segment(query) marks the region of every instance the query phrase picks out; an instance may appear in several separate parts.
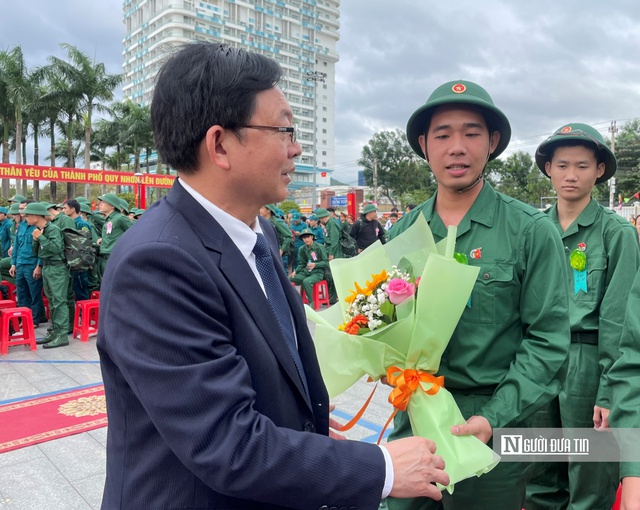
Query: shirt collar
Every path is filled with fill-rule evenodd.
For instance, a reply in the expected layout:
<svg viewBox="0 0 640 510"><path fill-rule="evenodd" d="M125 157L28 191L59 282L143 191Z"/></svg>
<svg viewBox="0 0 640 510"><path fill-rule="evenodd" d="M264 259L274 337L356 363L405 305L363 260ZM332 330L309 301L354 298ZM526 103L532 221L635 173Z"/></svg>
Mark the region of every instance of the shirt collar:
<svg viewBox="0 0 640 510"><path fill-rule="evenodd" d="M216 220L233 242L245 258L248 259L252 253L256 242L256 234L263 232L261 228L257 216L252 229L245 223L226 212L208 200L184 181L180 179L179 181L182 187Z"/></svg>
<svg viewBox="0 0 640 510"><path fill-rule="evenodd" d="M469 229L469 222L472 221L482 224L490 228L493 226L495 214L495 202L497 193L485 179L481 190L467 213L466 213L458 227L458 236ZM434 208L437 197L437 190L432 200L428 201L423 211L426 221L430 222L435 213Z"/></svg>

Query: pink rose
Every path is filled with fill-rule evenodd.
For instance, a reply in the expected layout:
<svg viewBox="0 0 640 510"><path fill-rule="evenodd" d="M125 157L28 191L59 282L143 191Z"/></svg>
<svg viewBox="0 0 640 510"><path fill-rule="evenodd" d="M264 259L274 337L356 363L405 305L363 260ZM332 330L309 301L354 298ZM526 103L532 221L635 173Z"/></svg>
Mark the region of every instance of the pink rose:
<svg viewBox="0 0 640 510"><path fill-rule="evenodd" d="M394 305L398 305L415 294L415 285L398 278L395 278L390 280L385 291L389 297L389 301Z"/></svg>

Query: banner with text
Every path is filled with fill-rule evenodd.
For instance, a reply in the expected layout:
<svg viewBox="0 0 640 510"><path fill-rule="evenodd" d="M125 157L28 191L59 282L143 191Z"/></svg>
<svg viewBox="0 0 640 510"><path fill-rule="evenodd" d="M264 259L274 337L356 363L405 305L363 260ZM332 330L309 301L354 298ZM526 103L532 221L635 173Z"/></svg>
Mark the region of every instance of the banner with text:
<svg viewBox="0 0 640 510"><path fill-rule="evenodd" d="M0 178L5 179L38 180L51 181L74 182L94 184L118 185L131 186L137 184L153 187L166 188L171 188L176 177L171 175L143 174L137 177L134 173L103 170L95 170L75 168L37 166L0 163Z"/></svg>

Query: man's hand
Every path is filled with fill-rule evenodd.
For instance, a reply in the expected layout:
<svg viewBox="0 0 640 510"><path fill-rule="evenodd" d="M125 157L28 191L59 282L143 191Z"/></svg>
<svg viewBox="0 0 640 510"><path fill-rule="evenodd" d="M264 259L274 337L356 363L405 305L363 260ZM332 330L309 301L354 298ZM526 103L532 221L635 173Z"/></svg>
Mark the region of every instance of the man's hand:
<svg viewBox="0 0 640 510"><path fill-rule="evenodd" d="M36 266L33 272L33 278L37 280L38 278L39 280L42 274L42 267L40 266Z"/></svg>
<svg viewBox="0 0 640 510"><path fill-rule="evenodd" d="M456 425L451 428L451 432L453 435L460 436L473 435L486 444L492 438L492 429L487 419L481 416L472 416L467 420L466 424Z"/></svg>
<svg viewBox="0 0 640 510"><path fill-rule="evenodd" d="M98 238L100 239L97 239L96 244L98 246L102 245L101 244L102 238Z"/></svg>
<svg viewBox="0 0 640 510"><path fill-rule="evenodd" d="M343 425L336 420L330 417L329 420L329 426L330 428L329 433L329 437L339 440L346 440L346 437L344 435L340 434L334 430L339 428ZM330 413L334 411L335 407L335 403L330 403L329 411Z"/></svg>
<svg viewBox="0 0 640 510"><path fill-rule="evenodd" d="M444 471L445 463L442 457L435 455L436 446L433 441L419 437L409 437L389 442L384 445L391 457L394 471L394 481L390 496L398 498L428 497L437 501L442 499L441 491L433 484L437 482L444 486L449 485L450 481L448 474Z"/></svg>
<svg viewBox="0 0 640 510"><path fill-rule="evenodd" d="M596 405L594 408L593 421L595 430L604 430L609 429L609 415L610 411L607 409Z"/></svg>
<svg viewBox="0 0 640 510"><path fill-rule="evenodd" d="M330 261L334 259L334 256L332 255L328 255L328 260Z"/></svg>
<svg viewBox="0 0 640 510"><path fill-rule="evenodd" d="M640 510L640 477L625 477L622 481L622 493L620 510Z"/></svg>
<svg viewBox="0 0 640 510"><path fill-rule="evenodd" d="M9 273L11 277L15 277L16 271L16 266L14 265L12 265L9 270Z"/></svg>
<svg viewBox="0 0 640 510"><path fill-rule="evenodd" d="M38 228L35 228L32 233L32 237L34 241L38 239L42 234L42 230Z"/></svg>

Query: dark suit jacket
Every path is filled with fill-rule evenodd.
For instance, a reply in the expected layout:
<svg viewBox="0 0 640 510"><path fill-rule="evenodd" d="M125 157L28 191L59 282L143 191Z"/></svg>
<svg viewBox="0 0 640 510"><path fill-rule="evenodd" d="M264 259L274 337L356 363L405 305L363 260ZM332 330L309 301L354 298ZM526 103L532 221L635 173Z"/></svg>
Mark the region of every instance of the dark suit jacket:
<svg viewBox="0 0 640 510"><path fill-rule="evenodd" d="M121 237L111 254L102 285L98 346L106 393L108 417L107 474L102 509L268 509L283 508L322 509L377 508L384 481L384 457L377 446L353 441L337 441L328 438L328 400L300 299L282 269L276 264L291 308L310 395L308 400L274 314L246 261L219 224L176 182L168 197L153 206ZM277 261L276 236L269 224L261 219L261 224Z"/></svg>

